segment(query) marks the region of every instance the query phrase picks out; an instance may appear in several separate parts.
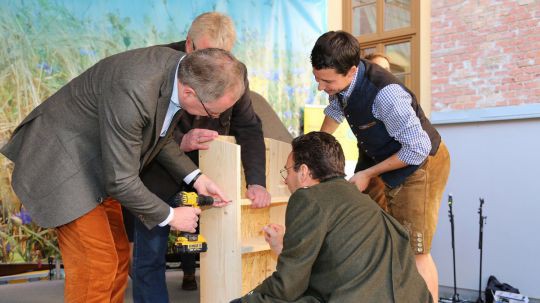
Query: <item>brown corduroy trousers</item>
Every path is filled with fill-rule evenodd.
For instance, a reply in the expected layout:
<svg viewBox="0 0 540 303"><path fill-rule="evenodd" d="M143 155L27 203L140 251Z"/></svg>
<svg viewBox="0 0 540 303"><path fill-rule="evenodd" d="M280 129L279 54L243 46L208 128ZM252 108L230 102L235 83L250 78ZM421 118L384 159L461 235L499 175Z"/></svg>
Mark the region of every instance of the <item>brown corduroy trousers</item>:
<svg viewBox="0 0 540 303"><path fill-rule="evenodd" d="M404 183L395 188L388 188L379 177L372 179L364 192L377 202L381 208L398 220L409 232L411 246L415 254L425 254L430 253L433 236L436 230L438 219L438 213L442 197L450 171L450 158L448 150L444 142L441 142L438 150L434 156L429 156L423 165L407 178Z"/></svg>

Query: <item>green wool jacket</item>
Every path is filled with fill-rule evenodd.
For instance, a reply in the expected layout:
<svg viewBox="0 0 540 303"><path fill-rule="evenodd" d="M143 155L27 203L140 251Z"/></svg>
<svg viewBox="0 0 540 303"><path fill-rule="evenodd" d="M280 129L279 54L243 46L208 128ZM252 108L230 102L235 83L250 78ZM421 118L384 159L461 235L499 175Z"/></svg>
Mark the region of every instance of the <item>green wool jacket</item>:
<svg viewBox="0 0 540 303"><path fill-rule="evenodd" d="M417 271L407 232L398 222L379 208L377 204L366 195L359 192L356 187L342 178L335 178L311 187L297 190L290 198L286 213L286 232L284 237L283 250L279 257L276 271L251 292L242 298L242 302L384 302L414 303L433 302L430 294L424 281Z"/></svg>

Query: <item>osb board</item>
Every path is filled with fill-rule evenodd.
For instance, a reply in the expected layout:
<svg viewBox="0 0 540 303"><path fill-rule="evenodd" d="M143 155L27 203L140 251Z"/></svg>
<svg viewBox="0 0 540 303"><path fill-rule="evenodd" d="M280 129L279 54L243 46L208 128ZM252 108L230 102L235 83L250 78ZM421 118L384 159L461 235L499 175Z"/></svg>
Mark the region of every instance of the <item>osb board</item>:
<svg viewBox="0 0 540 303"><path fill-rule="evenodd" d="M286 211L287 203L278 203L276 204L272 204L272 206L269 210L269 219L271 223L274 223L279 224L283 226L285 225L285 215Z"/></svg>
<svg viewBox="0 0 540 303"><path fill-rule="evenodd" d="M243 254L242 257L242 295L245 295L256 287L270 275L275 271L277 259L276 255L272 251L268 250L259 252Z"/></svg>
<svg viewBox="0 0 540 303"><path fill-rule="evenodd" d="M231 204L224 208L211 208L203 211L200 220L200 232L205 237L208 244L208 251L201 254L200 259L201 263L200 268L200 303L212 303L227 302L241 295L241 250L240 227L240 149L238 145L216 140L211 142L209 150L199 152L200 169L214 181L225 193L232 200Z"/></svg>
<svg viewBox="0 0 540 303"><path fill-rule="evenodd" d="M241 223L241 239L245 240L256 237L263 237L262 228L270 223L270 208L259 208L255 209L248 206L241 206L241 214L242 218Z"/></svg>

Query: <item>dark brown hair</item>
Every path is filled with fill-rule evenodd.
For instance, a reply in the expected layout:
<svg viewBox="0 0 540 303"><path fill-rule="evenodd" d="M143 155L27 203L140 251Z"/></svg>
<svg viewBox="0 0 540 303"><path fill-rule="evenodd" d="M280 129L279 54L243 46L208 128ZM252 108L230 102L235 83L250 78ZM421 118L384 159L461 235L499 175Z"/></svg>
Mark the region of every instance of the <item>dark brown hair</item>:
<svg viewBox="0 0 540 303"><path fill-rule="evenodd" d="M337 140L330 134L323 132L312 132L295 138L292 142L292 156L294 163L293 170L298 171L301 165L304 164L309 168L312 178L321 181L335 177L341 177L345 176L344 170L345 162L344 154L341 146Z"/></svg>
<svg viewBox="0 0 540 303"><path fill-rule="evenodd" d="M319 37L314 46L311 53L311 59L312 67L317 70L324 69L335 69L338 74L346 75L351 67L358 65L360 58L360 46L356 38L347 32L341 31L330 31Z"/></svg>

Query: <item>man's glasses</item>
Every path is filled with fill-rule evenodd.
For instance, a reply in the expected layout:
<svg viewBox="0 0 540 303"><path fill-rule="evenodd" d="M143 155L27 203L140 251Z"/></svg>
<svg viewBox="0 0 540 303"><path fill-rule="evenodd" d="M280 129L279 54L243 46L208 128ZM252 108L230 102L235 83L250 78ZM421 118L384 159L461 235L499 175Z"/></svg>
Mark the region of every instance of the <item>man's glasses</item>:
<svg viewBox="0 0 540 303"><path fill-rule="evenodd" d="M288 169L293 168L293 166L289 166L291 167L285 167L279 171L280 173L280 174L284 180L288 177Z"/></svg>
<svg viewBox="0 0 540 303"><path fill-rule="evenodd" d="M196 92L194 91L195 96L200 102L205 111L210 118L215 119L219 118L220 116L220 114L210 113L205 105L202 101L198 96Z"/></svg>

